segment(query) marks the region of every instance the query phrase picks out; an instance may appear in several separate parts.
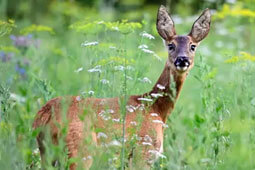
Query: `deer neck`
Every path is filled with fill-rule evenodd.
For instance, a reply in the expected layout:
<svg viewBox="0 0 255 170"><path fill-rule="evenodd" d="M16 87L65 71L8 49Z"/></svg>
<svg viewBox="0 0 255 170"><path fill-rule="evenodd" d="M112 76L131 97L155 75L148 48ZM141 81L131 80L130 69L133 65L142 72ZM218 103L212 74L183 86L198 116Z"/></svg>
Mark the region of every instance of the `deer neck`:
<svg viewBox="0 0 255 170"><path fill-rule="evenodd" d="M187 73L181 74L176 73L173 69L172 70L168 61L167 61L165 65L164 69L160 76L158 80L151 91L146 95L151 98L154 99L154 103L151 106L153 111L156 111L161 117L164 122L165 122L168 115L170 114L174 107L176 101L179 95L187 75Z"/></svg>

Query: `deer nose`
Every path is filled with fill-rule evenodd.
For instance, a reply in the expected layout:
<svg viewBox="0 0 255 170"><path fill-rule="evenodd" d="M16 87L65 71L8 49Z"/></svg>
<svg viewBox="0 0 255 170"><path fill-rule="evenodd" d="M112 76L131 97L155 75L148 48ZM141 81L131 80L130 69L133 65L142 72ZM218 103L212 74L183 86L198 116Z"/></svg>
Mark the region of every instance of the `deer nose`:
<svg viewBox="0 0 255 170"><path fill-rule="evenodd" d="M189 67L190 66L190 62L188 57L182 56L178 56L174 63L175 66L178 67Z"/></svg>

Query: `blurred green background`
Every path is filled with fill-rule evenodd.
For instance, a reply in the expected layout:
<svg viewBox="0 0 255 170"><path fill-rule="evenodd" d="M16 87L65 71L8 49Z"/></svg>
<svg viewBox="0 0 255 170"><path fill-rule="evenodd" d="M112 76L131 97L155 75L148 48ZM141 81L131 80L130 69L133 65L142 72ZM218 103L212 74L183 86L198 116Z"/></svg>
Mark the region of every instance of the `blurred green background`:
<svg viewBox="0 0 255 170"><path fill-rule="evenodd" d="M167 52L155 27L157 9L161 4L166 5L173 17L178 34L187 34L190 30L192 25L204 8L211 8L212 20L211 30L208 36L197 49L194 67L189 74L175 108L167 122L168 126L164 134L164 154L166 158L159 159L151 168L158 169L237 169L250 170L255 169L255 64L255 0L169 0L165 1L147 0L0 0L0 166L0 170L19 169L41 169L40 158L35 138L37 132L32 129L32 122L37 111L50 99L57 96L76 95L100 97L122 96L124 87L128 94L141 94L150 90L162 71L167 57ZM97 157L91 169L120 169L119 155L107 148L104 153ZM64 162L59 169L67 169L69 162L65 160L63 152L64 144L57 147L49 145L48 162L59 155ZM123 87L123 83L126 78L127 86ZM154 38L148 38L145 33L150 35ZM134 169L140 169L137 164ZM126 69L126 75L122 72ZM50 165L47 169L53 169Z"/></svg>

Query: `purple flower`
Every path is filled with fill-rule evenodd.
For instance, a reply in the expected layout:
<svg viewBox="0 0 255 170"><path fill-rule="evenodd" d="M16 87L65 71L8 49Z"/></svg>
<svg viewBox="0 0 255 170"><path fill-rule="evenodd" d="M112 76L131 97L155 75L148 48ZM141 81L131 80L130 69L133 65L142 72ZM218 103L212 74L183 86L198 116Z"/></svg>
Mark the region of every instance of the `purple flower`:
<svg viewBox="0 0 255 170"><path fill-rule="evenodd" d="M15 69L21 76L25 76L26 71L24 67L23 69L20 65L21 64L16 64Z"/></svg>
<svg viewBox="0 0 255 170"><path fill-rule="evenodd" d="M15 55L12 53L5 53L2 51L0 51L0 60L3 62L7 62L11 60L11 58Z"/></svg>
<svg viewBox="0 0 255 170"><path fill-rule="evenodd" d="M31 43L31 36L19 36L11 35L10 38L13 42L14 45L18 47L28 47Z"/></svg>
<svg viewBox="0 0 255 170"><path fill-rule="evenodd" d="M11 35L10 38L13 42L13 44L17 47L29 47L30 45L34 45L37 49L40 45L40 40L38 39L34 39L33 41L33 36L30 34L26 36L19 36Z"/></svg>

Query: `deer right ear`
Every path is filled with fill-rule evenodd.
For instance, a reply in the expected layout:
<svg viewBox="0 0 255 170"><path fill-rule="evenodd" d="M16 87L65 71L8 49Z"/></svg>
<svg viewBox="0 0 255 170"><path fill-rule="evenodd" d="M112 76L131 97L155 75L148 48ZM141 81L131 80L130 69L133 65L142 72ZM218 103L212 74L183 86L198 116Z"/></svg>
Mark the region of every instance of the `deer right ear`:
<svg viewBox="0 0 255 170"><path fill-rule="evenodd" d="M193 41L198 42L199 42L205 38L208 34L210 29L211 17L210 11L207 7L207 9L205 9L201 15L194 23L192 27L192 29L190 33L189 34L193 40Z"/></svg>
<svg viewBox="0 0 255 170"><path fill-rule="evenodd" d="M160 35L163 39L167 41L167 40L170 41L176 33L174 26L174 22L173 21L169 15L166 8L162 5L161 5L158 11L157 18L157 30Z"/></svg>

